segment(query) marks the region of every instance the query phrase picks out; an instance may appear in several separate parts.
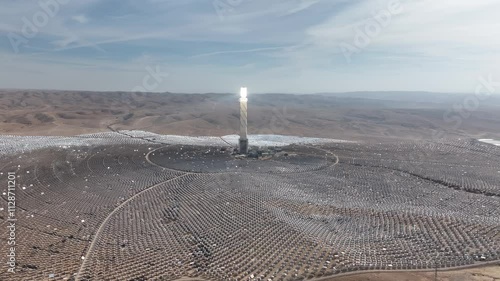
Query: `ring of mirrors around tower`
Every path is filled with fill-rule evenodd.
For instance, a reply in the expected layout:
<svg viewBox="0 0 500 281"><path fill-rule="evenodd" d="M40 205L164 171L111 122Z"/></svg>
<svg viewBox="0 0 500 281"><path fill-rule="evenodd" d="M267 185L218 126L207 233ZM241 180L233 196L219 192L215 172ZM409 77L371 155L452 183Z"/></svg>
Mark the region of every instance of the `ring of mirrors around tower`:
<svg viewBox="0 0 500 281"><path fill-rule="evenodd" d="M242 156L232 149L224 147L207 147L176 145L172 145L155 150L148 155L148 159L159 166L174 170L197 173L224 173L239 172L280 174L281 173L293 173L319 170L332 165L336 162L336 157L332 153L312 147L294 146L287 147L286 150L278 147L266 148L256 148L250 151L248 155Z"/></svg>

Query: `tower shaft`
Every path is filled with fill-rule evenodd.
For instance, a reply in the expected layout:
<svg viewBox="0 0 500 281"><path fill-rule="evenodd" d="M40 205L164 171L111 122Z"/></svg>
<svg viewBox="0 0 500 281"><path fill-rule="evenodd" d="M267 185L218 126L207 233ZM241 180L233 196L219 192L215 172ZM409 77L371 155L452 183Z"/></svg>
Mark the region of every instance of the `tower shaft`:
<svg viewBox="0 0 500 281"><path fill-rule="evenodd" d="M248 148L247 127L247 105L248 99L244 97L240 98L240 138L239 142L240 152L241 154L245 154L248 152Z"/></svg>

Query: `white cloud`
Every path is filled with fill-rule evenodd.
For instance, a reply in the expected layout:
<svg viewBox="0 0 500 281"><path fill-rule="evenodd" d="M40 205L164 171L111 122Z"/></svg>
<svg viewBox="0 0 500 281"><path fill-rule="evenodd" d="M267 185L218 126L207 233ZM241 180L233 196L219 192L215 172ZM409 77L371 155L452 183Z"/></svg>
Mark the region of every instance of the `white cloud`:
<svg viewBox="0 0 500 281"><path fill-rule="evenodd" d="M473 47L496 48L500 46L500 23L496 14L500 9L500 2L487 0L467 1L468 0L448 1L412 0L410 1L402 1L403 13L393 16L390 25L382 30L379 36L373 39L373 45L389 48L407 47L418 48L431 55L433 49L450 49L454 47ZM342 42L352 42L356 34L354 27L363 27L363 23L375 13L386 7L373 4L369 1L365 1L345 11L340 15L333 17L323 24L310 28L308 32L310 40L318 45L330 48L337 46Z"/></svg>
<svg viewBox="0 0 500 281"><path fill-rule="evenodd" d="M237 50L227 51L223 51L207 53L200 54L192 56L192 58L203 57L213 56L227 54L247 53L251 53L269 51L283 50L291 47L289 46L282 46L278 47L258 48L251 49Z"/></svg>
<svg viewBox="0 0 500 281"><path fill-rule="evenodd" d="M83 24L88 23L89 19L84 15L82 14L80 15L76 15L72 17L73 20L81 24Z"/></svg>
<svg viewBox="0 0 500 281"><path fill-rule="evenodd" d="M300 12L305 10L311 7L321 1L322 0L300 0L300 1L297 7L294 7L286 12L286 15L288 15Z"/></svg>

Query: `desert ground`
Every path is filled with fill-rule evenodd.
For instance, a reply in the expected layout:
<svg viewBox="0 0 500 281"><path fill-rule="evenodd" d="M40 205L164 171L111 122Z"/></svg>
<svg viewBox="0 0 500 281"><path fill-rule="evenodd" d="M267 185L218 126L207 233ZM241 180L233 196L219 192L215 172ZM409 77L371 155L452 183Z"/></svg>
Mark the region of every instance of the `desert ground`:
<svg viewBox="0 0 500 281"><path fill-rule="evenodd" d="M249 134L273 134L360 140L376 137L392 138L429 139L444 136L456 137L500 138L500 97L493 95L486 99L475 99L475 94L444 94L407 92L409 93L362 93L297 95L271 94L249 95ZM233 134L239 129L238 94L194 94L105 92L68 92L40 90L0 90L0 133L19 135L71 135L109 131L109 128L125 130L143 130L161 134L200 136L217 136Z"/></svg>
<svg viewBox="0 0 500 281"><path fill-rule="evenodd" d="M500 264L498 266L461 270L443 272L439 271L437 275L437 280L440 281L495 281L500 280ZM435 281L435 272L423 273L412 273L403 272L399 273L372 273L358 274L350 276L334 278L330 281Z"/></svg>
<svg viewBox="0 0 500 281"><path fill-rule="evenodd" d="M249 96L249 133L254 134L272 134L333 139L313 144L287 145L267 153L273 156L256 159L236 159L232 153L233 145L227 136L238 132L238 97L234 94L181 94L105 93L22 90L1 90L0 95L0 157L4 181L6 170L17 174L18 242L16 275L7 275L7 264L2 261L0 280L128 280L302 280L351 281L432 281L438 266L438 281L500 281L500 147L476 141L482 138L500 139L500 100L494 96L475 107L463 106L474 94L439 95L428 93L366 93L302 95L266 94ZM2 204L0 250L7 252L5 208ZM212 136L217 138L171 138L163 135ZM190 145L206 139L208 146Z"/></svg>

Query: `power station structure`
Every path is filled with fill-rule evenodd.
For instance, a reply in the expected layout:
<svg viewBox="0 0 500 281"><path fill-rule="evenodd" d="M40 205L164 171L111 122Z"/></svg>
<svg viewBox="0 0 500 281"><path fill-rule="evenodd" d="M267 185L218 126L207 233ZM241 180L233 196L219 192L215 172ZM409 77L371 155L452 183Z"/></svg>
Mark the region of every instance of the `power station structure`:
<svg viewBox="0 0 500 281"><path fill-rule="evenodd" d="M247 96L248 92L246 87L242 87L240 90L240 130L239 149L239 153L242 154L247 154L248 152L248 147L247 126L247 104L248 100Z"/></svg>

